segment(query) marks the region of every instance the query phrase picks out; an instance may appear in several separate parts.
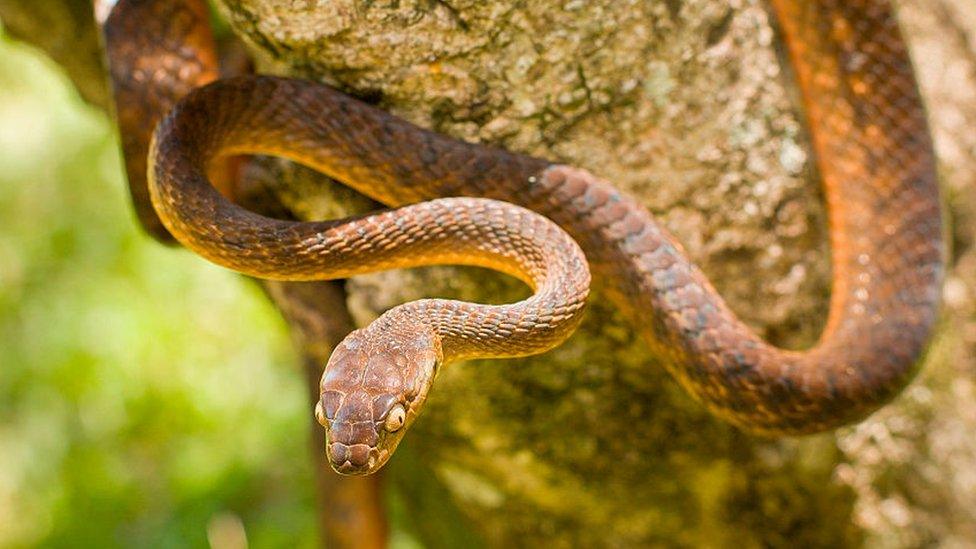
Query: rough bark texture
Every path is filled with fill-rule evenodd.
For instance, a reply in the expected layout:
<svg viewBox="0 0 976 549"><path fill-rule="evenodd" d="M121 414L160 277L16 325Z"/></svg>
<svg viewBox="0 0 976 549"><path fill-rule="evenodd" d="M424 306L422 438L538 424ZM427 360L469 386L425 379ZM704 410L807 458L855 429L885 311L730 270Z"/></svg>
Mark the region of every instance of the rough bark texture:
<svg viewBox="0 0 976 549"><path fill-rule="evenodd" d="M964 0L903 0L898 4L931 112L950 210L956 258L946 288L945 324L936 339L921 378L897 401L859 426L816 437L774 441L751 438L711 418L667 377L597 292L582 331L564 346L540 358L455 365L441 374L424 417L416 424L389 471L420 535L431 546L456 544L471 532L489 544L630 545L638 541L681 546L839 545L916 546L940 541L959 544L976 541L976 382L976 252L972 246L976 229L976 136L976 19ZM797 347L813 341L824 317L829 272L822 205L776 33L762 2L749 0L578 1L370 0L220 0L222 12L261 57L264 70L323 79L427 127L469 140L491 142L586 167L642 198L683 241L736 311L776 343ZM397 302L431 295L498 301L518 298L523 290L509 280L466 269L427 269L356 278L347 285L353 314L361 324ZM271 162L279 176L270 189L300 218L323 218L371 206L302 169ZM0 17L8 7L19 3L0 0Z"/></svg>

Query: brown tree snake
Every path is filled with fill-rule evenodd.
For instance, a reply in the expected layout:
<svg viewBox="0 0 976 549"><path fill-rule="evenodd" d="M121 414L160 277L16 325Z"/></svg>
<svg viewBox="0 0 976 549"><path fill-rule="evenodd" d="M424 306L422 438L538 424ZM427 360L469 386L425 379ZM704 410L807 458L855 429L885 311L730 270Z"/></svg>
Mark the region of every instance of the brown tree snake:
<svg viewBox="0 0 976 549"><path fill-rule="evenodd" d="M801 434L826 430L864 417L899 393L912 376L936 320L944 262L940 201L928 128L906 49L889 2L878 0L771 0L792 62L828 203L833 276L828 322L817 344L805 351L781 350L756 337L733 313L675 239L638 202L587 171L432 133L318 83L259 75L219 80L205 6L198 0L123 0L95 3L103 23L132 194L142 224L158 238L172 237L209 260L252 276L288 280L334 279L377 270L435 264L462 264L489 267L523 279L536 293L522 302L493 306L431 298L394 307L366 328L353 332L335 349L322 380L316 416L328 431L328 458L339 473L373 473L386 462L421 409L439 367L456 359L518 356L543 352L567 338L580 321L592 276L689 393L722 418L750 432L769 435ZM351 219L322 222L292 222L261 217L226 200L207 178L216 158L239 154L272 154L310 166L394 209Z"/></svg>

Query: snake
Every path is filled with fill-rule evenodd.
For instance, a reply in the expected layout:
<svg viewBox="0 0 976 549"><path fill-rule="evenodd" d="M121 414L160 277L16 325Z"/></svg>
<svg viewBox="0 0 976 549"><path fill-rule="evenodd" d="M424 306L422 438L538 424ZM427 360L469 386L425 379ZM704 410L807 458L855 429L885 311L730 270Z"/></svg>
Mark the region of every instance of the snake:
<svg viewBox="0 0 976 549"><path fill-rule="evenodd" d="M132 194L150 197L152 213L143 205L141 219L211 261L252 276L288 280L330 279L387 269L449 263L487 267L521 278L535 293L521 302L497 306L431 298L397 306L349 336L335 349L326 366L315 415L326 430L329 462L342 474L369 474L384 466L418 415L442 366L461 359L523 356L546 351L566 339L580 322L591 277L682 387L717 417L760 436L786 436L822 432L863 419L899 394L917 371L938 316L945 259L942 212L932 141L909 55L892 6L884 0L771 0L769 4L788 53L828 210L832 287L827 323L816 343L802 351L782 349L767 343L735 315L682 246L640 202L587 170L494 147L457 140L422 128L328 86L307 80L258 75L216 80L186 92L181 85L199 75L210 81L206 57L180 45L156 81L181 80L149 143L143 138L146 172ZM222 156L241 154L272 154L309 166L392 209L343 220L303 222L269 219L235 205L207 176ZM202 19L176 24L171 16L163 26L178 46L207 25ZM194 4L191 0L129 0L158 10ZM131 72L112 70L115 79L131 79ZM192 57L188 70L174 62ZM112 63L131 63L132 54Z"/></svg>

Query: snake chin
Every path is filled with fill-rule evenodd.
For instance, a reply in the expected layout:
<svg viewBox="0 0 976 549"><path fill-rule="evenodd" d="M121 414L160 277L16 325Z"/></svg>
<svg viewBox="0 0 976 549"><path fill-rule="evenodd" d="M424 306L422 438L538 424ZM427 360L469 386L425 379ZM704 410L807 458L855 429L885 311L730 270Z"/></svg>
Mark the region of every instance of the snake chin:
<svg viewBox="0 0 976 549"><path fill-rule="evenodd" d="M374 473L387 462L420 412L437 372L441 354L439 341L432 331L422 326L402 322L390 323L377 320L372 326L351 333L335 349L327 364L320 386L320 398L315 409L316 420L326 429L328 459L334 470L340 474L361 475Z"/></svg>

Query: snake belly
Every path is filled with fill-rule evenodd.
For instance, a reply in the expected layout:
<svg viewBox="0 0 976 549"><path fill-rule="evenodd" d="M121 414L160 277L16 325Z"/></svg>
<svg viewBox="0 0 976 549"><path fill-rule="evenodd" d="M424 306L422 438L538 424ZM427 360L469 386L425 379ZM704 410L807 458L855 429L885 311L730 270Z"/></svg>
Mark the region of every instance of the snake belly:
<svg viewBox="0 0 976 549"><path fill-rule="evenodd" d="M205 176L206 164L213 155L257 152L280 155L314 168L393 208L455 195L508 201L554 220L581 245L595 278L680 383L715 414L751 432L774 435L820 432L863 417L894 397L911 378L936 321L944 263L940 202L929 132L907 51L889 3L877 0L772 0L797 79L828 205L833 275L828 323L817 344L805 351L780 350L763 341L735 316L681 246L639 202L586 171L490 147L462 142L425 130L318 83L264 76L223 80L194 91L173 110L157 131L150 162L150 189L157 212L177 239L215 262L259 276L288 279L319 277L326 265L314 259L328 242L312 233L331 230L328 224L294 223L286 225L234 208L212 189ZM330 277L405 265L371 253L405 243L374 230L355 241L356 261L343 262ZM479 333L502 342L497 326L522 325L541 338L549 327L546 321L526 326L520 310L499 308ZM509 340L515 347L480 348L477 353L460 352L457 356L507 356L535 351L525 341ZM424 211L408 208L399 211L418 227ZM478 264L475 260L454 252L450 260ZM409 242L416 253L425 252L423 239ZM352 240L337 238L328 243L347 248Z"/></svg>

